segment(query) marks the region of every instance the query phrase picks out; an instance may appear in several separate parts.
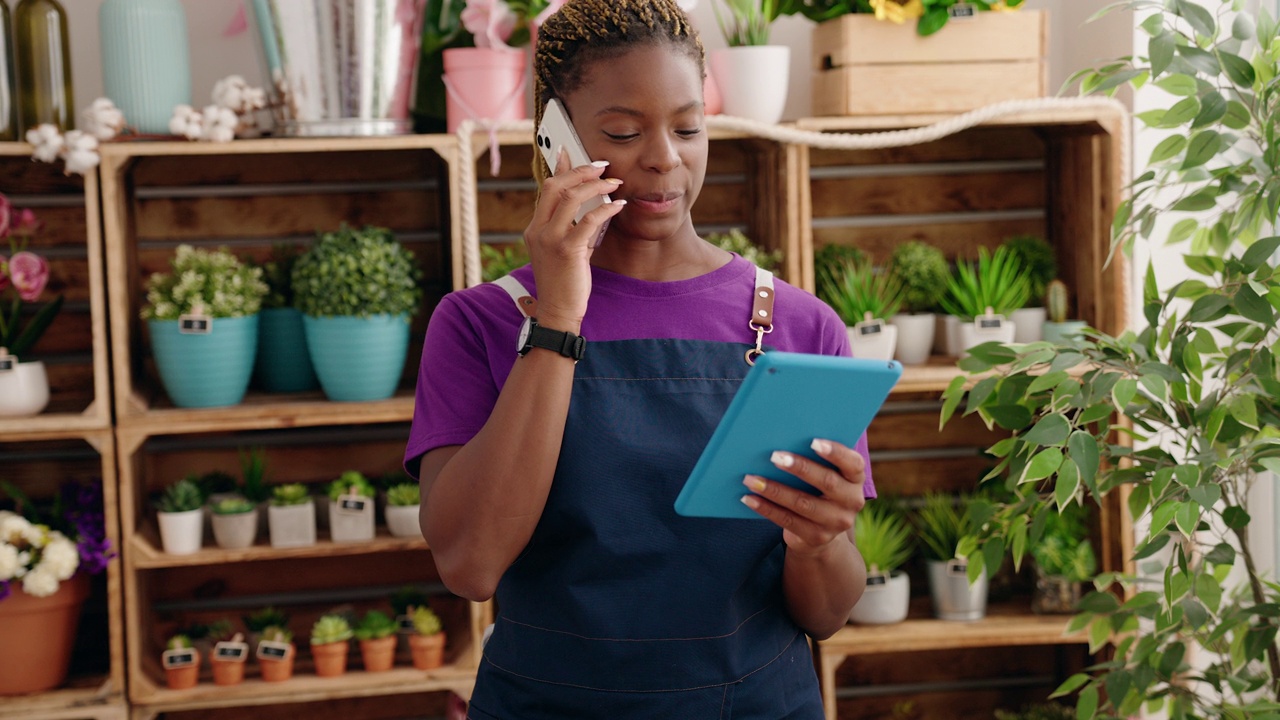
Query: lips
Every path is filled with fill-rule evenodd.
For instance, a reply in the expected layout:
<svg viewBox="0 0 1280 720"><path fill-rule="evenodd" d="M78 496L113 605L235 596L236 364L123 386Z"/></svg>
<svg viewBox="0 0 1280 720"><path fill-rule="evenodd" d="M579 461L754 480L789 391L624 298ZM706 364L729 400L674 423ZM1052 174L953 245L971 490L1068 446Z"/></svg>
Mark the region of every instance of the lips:
<svg viewBox="0 0 1280 720"><path fill-rule="evenodd" d="M673 208L679 199L683 197L683 193L678 191L660 192L642 193L631 197L629 203L644 210L651 212L664 212Z"/></svg>

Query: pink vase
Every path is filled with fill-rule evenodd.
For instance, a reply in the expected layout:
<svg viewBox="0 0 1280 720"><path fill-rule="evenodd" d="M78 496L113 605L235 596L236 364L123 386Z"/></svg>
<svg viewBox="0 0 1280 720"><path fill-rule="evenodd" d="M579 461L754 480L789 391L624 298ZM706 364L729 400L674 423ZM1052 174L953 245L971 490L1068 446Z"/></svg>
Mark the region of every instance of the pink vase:
<svg viewBox="0 0 1280 720"><path fill-rule="evenodd" d="M454 48L443 51L444 80L447 94L446 111L448 132L454 133L463 119L497 121L521 120L525 118L526 57L524 52L507 49L483 48Z"/></svg>

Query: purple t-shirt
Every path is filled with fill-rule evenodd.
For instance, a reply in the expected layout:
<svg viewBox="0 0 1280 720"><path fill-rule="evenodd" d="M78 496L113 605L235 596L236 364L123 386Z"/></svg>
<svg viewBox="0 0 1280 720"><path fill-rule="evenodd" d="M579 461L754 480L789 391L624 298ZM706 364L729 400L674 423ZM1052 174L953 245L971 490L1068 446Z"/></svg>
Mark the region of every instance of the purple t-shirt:
<svg viewBox="0 0 1280 720"><path fill-rule="evenodd" d="M509 294L497 285L489 283L446 294L435 310L428 325L417 386L414 416L405 455L405 468L416 477L422 455L436 447L465 444L481 429L495 405L502 387L517 358L516 339L524 317ZM592 267L592 296L580 330L589 347L592 341L667 338L754 344L755 336L748 328L755 286L755 265L736 255L729 263L701 277L671 282L644 281ZM840 356L851 355L845 325L831 308L810 294L776 279L773 332L766 337L766 345L781 351ZM865 434L855 446L867 461L865 496L875 497ZM532 267L527 265L511 273L528 289L535 289Z"/></svg>

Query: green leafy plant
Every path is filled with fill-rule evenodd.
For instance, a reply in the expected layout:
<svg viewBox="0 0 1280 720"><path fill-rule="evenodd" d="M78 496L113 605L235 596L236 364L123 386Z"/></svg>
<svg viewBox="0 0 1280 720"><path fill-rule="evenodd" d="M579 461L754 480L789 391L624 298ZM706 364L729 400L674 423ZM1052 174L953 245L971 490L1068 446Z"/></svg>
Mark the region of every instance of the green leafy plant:
<svg viewBox="0 0 1280 720"><path fill-rule="evenodd" d="M1093 578L1097 570L1096 557L1088 537L1084 508L1079 505L1072 505L1059 512L1054 512L1049 508L1043 508L1044 518L1036 520L1044 525L1038 542L1031 544L1030 549L1032 557L1040 571L1049 576L1060 576L1071 582L1082 582Z"/></svg>
<svg viewBox="0 0 1280 720"><path fill-rule="evenodd" d="M305 314L315 317L393 315L414 315L419 308L423 292L418 284L422 274L415 262L414 255L400 244L390 229L369 226L358 230L344 225L337 231L320 234L314 245L295 262L292 278L296 307Z"/></svg>
<svg viewBox="0 0 1280 720"><path fill-rule="evenodd" d="M213 470L200 475L196 480L197 484L204 499L208 501L213 495L234 493L239 491L239 485L236 479L230 474L220 470Z"/></svg>
<svg viewBox="0 0 1280 720"><path fill-rule="evenodd" d="M283 625L274 625L264 628L261 632L261 641L269 642L290 643L293 641L293 633Z"/></svg>
<svg viewBox="0 0 1280 720"><path fill-rule="evenodd" d="M357 471L350 470L344 472L340 477L331 483L328 488L328 497L335 502L343 495L355 495L368 498L375 498L376 490L363 474Z"/></svg>
<svg viewBox="0 0 1280 720"><path fill-rule="evenodd" d="M1016 257L1003 245L992 251L980 247L977 262L959 261L947 284L947 291L939 302L943 310L966 321L985 315L989 309L996 314L1005 315L1025 306L1030 292L1030 279L1027 270L1019 264Z"/></svg>
<svg viewBox="0 0 1280 720"><path fill-rule="evenodd" d="M736 227L724 233L709 233L705 239L709 242L724 250L736 253L764 270L773 271L780 265L784 252L780 249L771 251L764 250L755 244L747 235Z"/></svg>
<svg viewBox="0 0 1280 720"><path fill-rule="evenodd" d="M418 484L414 483L405 483L389 488L387 492L387 504L391 506L403 507L420 505L420 488Z"/></svg>
<svg viewBox="0 0 1280 720"><path fill-rule="evenodd" d="M204 497L192 476L188 476L168 486L163 492L156 505L157 511L165 513L173 513L188 512L201 509L205 501Z"/></svg>
<svg viewBox="0 0 1280 720"><path fill-rule="evenodd" d="M282 628L288 626L289 616L279 609L272 606L268 606L248 615L242 618L244 625L249 631L265 634L265 631L274 626Z"/></svg>
<svg viewBox="0 0 1280 720"><path fill-rule="evenodd" d="M878 19L900 23L916 19L916 32L922 36L931 35L945 26L950 18L950 8L963 2L979 11L1016 9L1023 5L1024 0L781 0L779 13L787 15L799 14L817 22L823 22L847 13L874 13Z"/></svg>
<svg viewBox="0 0 1280 720"><path fill-rule="evenodd" d="M948 561L957 557L961 540L969 534L973 527L967 510L972 499L969 495L953 496L937 492L926 494L913 517L922 551L928 560Z"/></svg>
<svg viewBox="0 0 1280 720"><path fill-rule="evenodd" d="M357 639L362 640L378 639L394 635L398 627L395 621L384 612L377 610L369 610L360 620L354 629L354 634Z"/></svg>
<svg viewBox="0 0 1280 720"><path fill-rule="evenodd" d="M266 502L271 496L271 490L266 481L267 462L265 448L255 447L239 451L241 470L241 479L240 492L249 500L255 503Z"/></svg>
<svg viewBox="0 0 1280 720"><path fill-rule="evenodd" d="M945 291L950 275L949 267L942 251L921 241L908 241L895 247L887 264L888 270L901 280L904 290L902 306L904 311L912 313L925 313L934 311Z"/></svg>
<svg viewBox="0 0 1280 720"><path fill-rule="evenodd" d="M299 483L289 483L275 486L272 491L271 504L277 506L290 506L306 504L311 501L309 491L306 485Z"/></svg>
<svg viewBox="0 0 1280 720"><path fill-rule="evenodd" d="M268 291L262 302L262 308L288 308L294 305L294 294L292 288L292 273L294 265L303 252L305 247L292 243L280 243L273 246L269 260L262 265L262 278L267 285Z"/></svg>
<svg viewBox="0 0 1280 720"><path fill-rule="evenodd" d="M529 257L525 246L521 243L509 243L501 246L501 250L493 244L481 243L480 251L483 281L490 282L507 275L512 271L529 263Z"/></svg>
<svg viewBox="0 0 1280 720"><path fill-rule="evenodd" d="M869 573L890 574L902 567L912 555L914 538L911 526L902 515L878 501L867 504L859 514L854 529L855 541Z"/></svg>
<svg viewBox="0 0 1280 720"><path fill-rule="evenodd" d="M1026 307L1039 307L1044 300L1048 284L1056 278L1058 273L1056 251L1047 241L1037 235L1016 235L1006 239L1003 244L1017 260L1018 264L1027 269L1029 284L1029 294Z"/></svg>
<svg viewBox="0 0 1280 720"><path fill-rule="evenodd" d="M815 250L813 260L815 268L822 266L839 266L849 263L859 264L869 261L869 257L860 249L849 245L831 244L826 244Z"/></svg>
<svg viewBox="0 0 1280 720"><path fill-rule="evenodd" d="M718 25L727 43L731 47L768 45L771 26L779 15L781 10L779 0L713 0L713 7ZM725 7L725 14L721 12L720 5Z"/></svg>
<svg viewBox="0 0 1280 720"><path fill-rule="evenodd" d="M214 318L230 318L251 316L258 313L269 288L262 279L262 269L243 262L225 248L211 251L180 244L170 262L171 272L154 274L147 280L147 300L141 312L142 320L177 320L182 315L198 312Z"/></svg>
<svg viewBox="0 0 1280 720"><path fill-rule="evenodd" d="M166 644L165 650L176 650L193 648L192 640L187 636L183 634L178 634L169 638Z"/></svg>
<svg viewBox="0 0 1280 720"><path fill-rule="evenodd" d="M904 291L901 281L891 273L873 266L869 262L855 263L845 263L838 265L824 265L816 268L818 297L831 306L849 327L864 321L866 317L886 319L896 314L902 302Z"/></svg>
<svg viewBox="0 0 1280 720"><path fill-rule="evenodd" d="M419 635L428 636L437 634L443 631L442 622L435 612L425 605L419 605L409 609L409 615L412 621L415 633Z"/></svg>
<svg viewBox="0 0 1280 720"><path fill-rule="evenodd" d="M391 596L389 602L397 616L408 614L412 608L426 604L428 600L428 595L414 586L404 586L395 591Z"/></svg>
<svg viewBox="0 0 1280 720"><path fill-rule="evenodd" d="M207 626L207 632L206 636L211 643L230 641L238 635L232 622L229 619L221 618L211 623Z"/></svg>
<svg viewBox="0 0 1280 720"><path fill-rule="evenodd" d="M311 634L311 645L325 645L350 640L353 636L353 631L348 621L343 616L335 614L326 614L319 618L312 627Z"/></svg>
<svg viewBox="0 0 1280 720"><path fill-rule="evenodd" d="M210 508L212 513L219 515L225 515L242 514L250 512L256 509L256 504L246 498L240 497L233 497L220 500L212 504Z"/></svg>

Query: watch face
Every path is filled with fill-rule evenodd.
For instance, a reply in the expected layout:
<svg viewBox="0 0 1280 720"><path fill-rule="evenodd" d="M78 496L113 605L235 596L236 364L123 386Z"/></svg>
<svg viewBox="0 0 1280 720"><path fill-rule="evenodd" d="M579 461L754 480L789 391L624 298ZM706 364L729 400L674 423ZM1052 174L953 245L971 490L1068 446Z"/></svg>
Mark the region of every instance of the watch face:
<svg viewBox="0 0 1280 720"><path fill-rule="evenodd" d="M518 335L517 348L517 353L523 353L527 345L532 326L532 318L526 317L522 325Z"/></svg>

